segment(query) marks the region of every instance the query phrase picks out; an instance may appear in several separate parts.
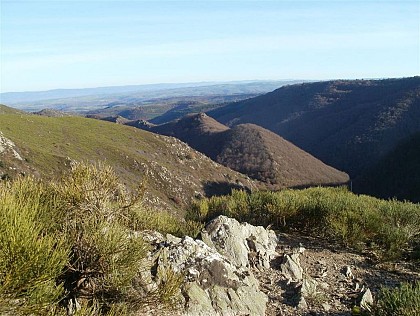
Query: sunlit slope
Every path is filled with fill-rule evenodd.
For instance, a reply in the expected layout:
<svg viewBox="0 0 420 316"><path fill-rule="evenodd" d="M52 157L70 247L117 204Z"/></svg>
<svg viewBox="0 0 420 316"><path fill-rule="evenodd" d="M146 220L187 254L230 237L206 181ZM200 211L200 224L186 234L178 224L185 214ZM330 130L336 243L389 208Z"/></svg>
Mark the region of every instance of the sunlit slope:
<svg viewBox="0 0 420 316"><path fill-rule="evenodd" d="M210 195L217 183L221 183L226 189L243 185L248 187L254 184L244 176L217 164L180 141L173 138L157 135L131 127L102 121L78 117L47 117L24 114L1 114L0 119L0 130L4 136L15 143L17 152L21 155L24 161L19 161L6 153L0 155L2 173L12 176L20 172L29 173L46 177L53 178L70 167L71 161L87 161L92 162L103 161L112 166L122 178L124 182L133 188L141 181L146 181L149 193L148 198L151 202L153 196L157 197L159 201L154 198L154 204L175 206L189 202L194 195Z"/></svg>

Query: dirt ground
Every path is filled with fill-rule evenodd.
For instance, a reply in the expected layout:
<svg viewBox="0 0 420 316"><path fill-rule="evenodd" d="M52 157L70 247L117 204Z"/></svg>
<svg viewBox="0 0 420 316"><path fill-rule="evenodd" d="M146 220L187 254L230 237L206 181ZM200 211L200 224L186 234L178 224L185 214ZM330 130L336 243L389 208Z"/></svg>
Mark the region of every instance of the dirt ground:
<svg viewBox="0 0 420 316"><path fill-rule="evenodd" d="M372 293L374 298L381 286L394 286L403 281L412 281L420 279L420 270L419 263L397 262L379 263L372 259L372 254L357 254L346 249L331 245L324 240L292 234L280 234L277 252L281 255L272 265L271 269L255 270L255 274L260 281L260 289L267 294L269 298L266 315L272 316L277 315L351 315L352 308L358 304L361 295L368 287ZM304 250L300 255L300 264L303 270L303 279L315 280L316 287L305 298L306 306L296 307L299 302L299 288L302 287L302 282L292 282L283 275L279 268L282 261L283 255Z"/></svg>

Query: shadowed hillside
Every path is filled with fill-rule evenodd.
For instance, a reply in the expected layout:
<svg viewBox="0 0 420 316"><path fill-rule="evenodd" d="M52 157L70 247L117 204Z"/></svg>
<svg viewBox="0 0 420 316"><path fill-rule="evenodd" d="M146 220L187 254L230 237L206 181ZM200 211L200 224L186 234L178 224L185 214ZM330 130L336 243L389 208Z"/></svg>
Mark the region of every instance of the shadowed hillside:
<svg viewBox="0 0 420 316"><path fill-rule="evenodd" d="M420 76L406 79L333 81L301 84L285 86L265 95L228 105L208 112L208 114L220 122L229 126L247 123L254 123L270 130L281 136L330 165L345 171L353 177L360 175L364 169L372 165L396 146L401 140L414 133L420 131Z"/></svg>
<svg viewBox="0 0 420 316"><path fill-rule="evenodd" d="M354 188L356 192L361 192L384 198L390 198L395 197L401 200L405 199L420 203L420 132L401 142L396 148L382 159L370 170L359 179L355 180Z"/></svg>
<svg viewBox="0 0 420 316"><path fill-rule="evenodd" d="M156 126L138 126L160 134L177 137L199 151L205 154L214 160L232 169L246 174L253 178L266 182L276 188L299 186L305 186L321 184L342 184L347 182L349 178L346 174L324 164L320 161L277 135L261 127L251 124L245 124L236 126L231 129L201 112L200 114L191 114L172 122Z"/></svg>
<svg viewBox="0 0 420 316"><path fill-rule="evenodd" d="M225 134L222 148L216 157L216 161L233 169L249 175L256 179L262 180L280 187L287 187L306 186L322 184L327 185L341 184L345 183L349 180L348 175L329 166L277 135L263 128L253 124L242 124L234 127L223 134Z"/></svg>
<svg viewBox="0 0 420 316"><path fill-rule="evenodd" d="M55 178L70 167L71 161L84 161L91 162L102 161L113 167L126 184L133 188L142 181L146 181L148 192L146 196L147 203L168 208L176 208L189 203L194 196L207 195L220 192L213 192L210 187L217 188L217 184L221 184L229 194L231 188L254 188L256 184L245 176L220 165L194 150L177 139L158 135L124 125L79 117L48 117L22 113L15 114L13 109L2 106L0 112L13 114L0 114L0 171L0 178L6 179L21 174L32 174L48 178Z"/></svg>

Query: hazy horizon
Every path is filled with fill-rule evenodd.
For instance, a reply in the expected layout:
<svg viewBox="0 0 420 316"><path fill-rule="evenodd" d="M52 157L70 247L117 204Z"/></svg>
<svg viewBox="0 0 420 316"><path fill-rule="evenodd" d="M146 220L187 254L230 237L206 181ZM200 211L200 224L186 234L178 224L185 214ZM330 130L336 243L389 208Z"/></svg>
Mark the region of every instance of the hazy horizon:
<svg viewBox="0 0 420 316"><path fill-rule="evenodd" d="M167 83L183 83L270 80L307 80L393 78L414 76L420 74L420 3L416 1L315 1L89 1L17 1L1 0L1 93L10 92L45 91L57 89L74 89Z"/></svg>
<svg viewBox="0 0 420 316"><path fill-rule="evenodd" d="M241 83L272 82L284 82L288 81L307 82L319 82L323 81L346 80L377 80L396 79L400 79L413 77L417 77L420 75L411 75L413 76L391 77L369 78L339 78L317 79L298 79L289 78L285 79L284 78L276 79L249 79L226 81L207 81L185 82L165 82L147 83L120 85L99 86L77 87L57 88L41 90L32 90L14 91L10 91L0 92L0 95L13 94L28 93L49 92L61 90L91 90L109 88L139 87L153 86L166 85L190 85L191 87L202 86L207 86L230 84Z"/></svg>
<svg viewBox="0 0 420 316"><path fill-rule="evenodd" d="M316 81L318 80L304 79L306 80L296 79L242 79L244 80L220 81L210 81L176 82L163 82L149 83L131 84L123 85L125 84L118 85L100 86L78 87L60 88L56 88L44 90L33 90L15 91L11 91L1 92L0 94L24 93L47 92L59 90L90 90L108 88L138 87L156 86L165 85L171 85L175 86L179 85L186 86L190 85L192 87L198 86L231 84L240 83L253 83L260 82L301 81ZM383 78L360 78L363 79L385 79Z"/></svg>

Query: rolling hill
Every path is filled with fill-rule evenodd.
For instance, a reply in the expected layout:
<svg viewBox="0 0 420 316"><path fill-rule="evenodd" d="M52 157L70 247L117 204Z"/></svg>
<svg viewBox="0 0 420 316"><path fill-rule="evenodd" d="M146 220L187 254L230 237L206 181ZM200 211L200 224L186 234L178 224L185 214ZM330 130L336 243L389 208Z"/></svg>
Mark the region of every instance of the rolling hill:
<svg viewBox="0 0 420 316"><path fill-rule="evenodd" d="M121 178L130 188L134 188L142 181L147 183L146 203L166 209L175 209L190 202L194 196L204 196L230 192L230 188L255 188L257 183L242 175L216 163L177 139L155 134L128 126L80 117L49 117L24 113L1 105L0 112L0 177L4 179L21 174L30 174L47 178L55 178L70 167L71 161L85 161L90 162L103 161L114 168Z"/></svg>
<svg viewBox="0 0 420 316"><path fill-rule="evenodd" d="M103 108L88 111L83 114L89 116L94 115L97 117L105 117L120 116L130 120L149 120L156 124L162 124L183 116L187 113L194 112L200 112L210 110L232 102L238 101L257 96L258 93L250 94L217 95L195 96L182 96L170 97L154 98L147 100L134 99L130 101L122 100L118 102L113 102L109 103Z"/></svg>
<svg viewBox="0 0 420 316"><path fill-rule="evenodd" d="M154 126L138 126L154 132L178 138L214 160L232 169L246 174L255 179L265 182L272 188L294 187L316 185L329 185L342 184L348 182L348 176L344 173L326 165L320 161L274 133L253 124L243 124L236 126L231 129L203 113L188 115L182 118L165 124Z"/></svg>
<svg viewBox="0 0 420 316"><path fill-rule="evenodd" d="M209 116L230 127L245 123L257 124L279 135L328 164L346 172L353 178L359 176L366 170L370 168L395 147L402 140L412 134L420 131L420 76L410 78L378 80L340 80L284 86L270 93L254 98L230 104L208 112Z"/></svg>

